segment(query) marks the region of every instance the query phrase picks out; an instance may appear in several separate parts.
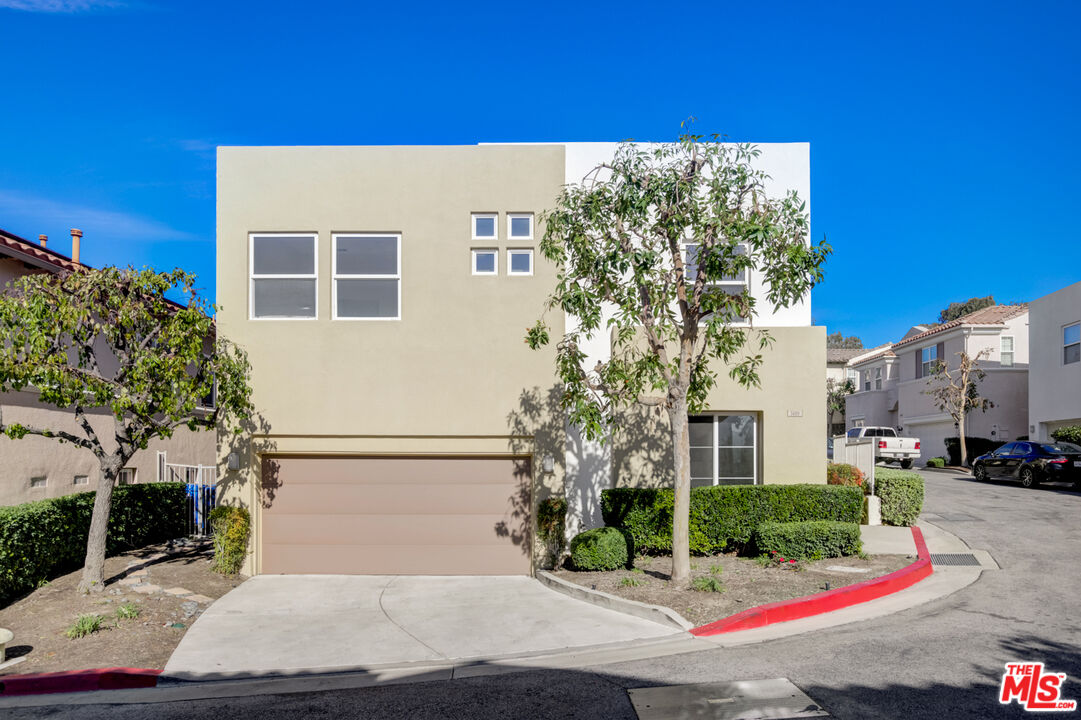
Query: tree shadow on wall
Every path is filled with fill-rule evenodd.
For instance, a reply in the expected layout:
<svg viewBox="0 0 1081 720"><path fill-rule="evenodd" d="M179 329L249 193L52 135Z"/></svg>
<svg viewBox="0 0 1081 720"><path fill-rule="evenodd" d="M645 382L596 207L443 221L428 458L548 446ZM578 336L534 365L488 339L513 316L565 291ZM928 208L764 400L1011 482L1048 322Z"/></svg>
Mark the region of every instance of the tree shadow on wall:
<svg viewBox="0 0 1081 720"><path fill-rule="evenodd" d="M241 423L242 433L234 435L218 428L218 445L226 450L219 454L218 485L218 497L225 495L235 499L238 506L247 508L244 493L240 492L249 480L249 469L246 464L258 454L269 453L277 449L277 442L267 439L272 426L261 412L257 412ZM263 507L270 507L281 483L276 463L264 458L261 470L260 496ZM228 457L234 453L239 460L239 470L228 469Z"/></svg>
<svg viewBox="0 0 1081 720"><path fill-rule="evenodd" d="M671 435L667 413L659 408L636 406L622 413L613 438L613 481L616 486L627 486L649 488L670 488L674 486L673 461Z"/></svg>

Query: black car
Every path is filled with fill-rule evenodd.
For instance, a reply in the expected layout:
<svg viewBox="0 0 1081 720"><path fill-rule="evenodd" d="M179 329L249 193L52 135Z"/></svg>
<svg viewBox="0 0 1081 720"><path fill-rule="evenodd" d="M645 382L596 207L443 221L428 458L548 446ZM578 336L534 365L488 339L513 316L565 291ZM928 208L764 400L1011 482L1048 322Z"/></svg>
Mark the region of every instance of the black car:
<svg viewBox="0 0 1081 720"><path fill-rule="evenodd" d="M993 478L1016 479L1025 487L1032 487L1046 480L1074 481L1081 488L1081 446L1066 442L1039 442L1019 441L1005 444L994 451L976 458L973 463L972 474L978 480Z"/></svg>

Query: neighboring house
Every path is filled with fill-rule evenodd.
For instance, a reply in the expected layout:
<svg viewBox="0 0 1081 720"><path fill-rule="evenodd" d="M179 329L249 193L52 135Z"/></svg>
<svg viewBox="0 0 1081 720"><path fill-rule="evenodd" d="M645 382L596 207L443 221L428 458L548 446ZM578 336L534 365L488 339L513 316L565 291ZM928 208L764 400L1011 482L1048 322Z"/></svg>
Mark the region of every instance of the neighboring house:
<svg viewBox="0 0 1081 720"><path fill-rule="evenodd" d="M852 380L853 388L857 386L858 372L852 368L848 367L848 361L862 354L866 353L866 349L831 348L827 347L826 352L826 380L832 380L835 386L840 386L847 380ZM844 412L833 412L829 421L828 434L832 436L843 434L846 427Z"/></svg>
<svg viewBox="0 0 1081 720"><path fill-rule="evenodd" d="M99 477L99 463L90 451L46 438L31 435L15 441L0 434L0 507L96 489ZM213 466L216 454L215 434L209 431L194 433L182 427L168 440L153 440L147 449L136 453L122 472L121 483L151 482L166 478L180 480L190 477L187 469L173 464ZM86 268L79 260L78 243L82 233L73 229L73 257L68 257L46 247L44 235L35 243L0 229L0 293L14 279L28 274L76 271ZM20 392L0 393L0 403L5 423L18 422L35 426L66 430L78 435L82 434L71 413L38 402L37 393L30 389ZM91 413L91 421L102 437L108 437L113 423L107 412Z"/></svg>
<svg viewBox="0 0 1081 720"><path fill-rule="evenodd" d="M1052 431L1060 427L1081 424L1081 281L1033 301L1029 307L1029 436L1034 440L1048 440Z"/></svg>
<svg viewBox="0 0 1081 720"><path fill-rule="evenodd" d="M600 524L600 491L615 486L671 483L671 451L666 419L646 412L629 412L626 433L609 444L590 442L565 421L555 374L554 345L532 352L522 340L556 283L556 269L540 256L541 214L552 207L562 187L613 156L615 143L431 147L295 147L218 149L218 329L250 354L258 430L249 437L220 439L227 497L253 510L253 553L246 570L253 573L523 574L533 572L533 508L552 493L568 497L568 534ZM825 330L810 325L810 300L773 314L764 300L754 325L769 327L775 341L761 370L761 389L741 389L720 366L708 412L691 420L693 484L823 482L808 460L820 457L825 424L822 376L825 360ZM809 152L807 144L765 144L759 161L779 196L790 188L809 198ZM611 342L603 333L582 349L595 360L610 356ZM759 289L761 278L752 271L731 284ZM564 317L549 316L555 338L564 332Z"/></svg>
<svg viewBox="0 0 1081 720"><path fill-rule="evenodd" d="M881 425L899 427L904 435L921 439L921 463L932 457L946 455L945 439L959 434L953 419L937 407L932 397L926 394L932 366L940 360L955 370L959 352L964 351L972 358L985 349L990 353L980 360L980 366L987 374L979 386L979 394L993 401L994 407L985 412L973 411L966 417L966 435L1005 442L1027 433L1029 356L1028 305L989 306L942 325L913 327L901 340L885 348L851 360L849 365L860 373L860 388L846 403L848 427Z"/></svg>

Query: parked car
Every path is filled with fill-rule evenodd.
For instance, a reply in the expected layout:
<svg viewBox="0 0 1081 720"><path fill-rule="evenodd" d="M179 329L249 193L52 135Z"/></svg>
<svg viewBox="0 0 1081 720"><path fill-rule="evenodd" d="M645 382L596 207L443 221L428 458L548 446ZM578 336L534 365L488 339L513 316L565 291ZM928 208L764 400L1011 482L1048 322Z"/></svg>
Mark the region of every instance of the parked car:
<svg viewBox="0 0 1081 720"><path fill-rule="evenodd" d="M991 478L1016 479L1025 487L1033 487L1041 482L1049 480L1072 481L1081 487L1081 446L1066 442L1049 442L1019 441L1005 444L990 453L979 456L973 462L972 473L975 478L981 480Z"/></svg>
<svg viewBox="0 0 1081 720"><path fill-rule="evenodd" d="M894 428L890 427L858 427L849 429L844 437L844 441L867 438L876 442L875 457L875 462L899 462L902 468L907 469L911 467L914 460L920 457L920 440L916 438L908 438L899 436Z"/></svg>

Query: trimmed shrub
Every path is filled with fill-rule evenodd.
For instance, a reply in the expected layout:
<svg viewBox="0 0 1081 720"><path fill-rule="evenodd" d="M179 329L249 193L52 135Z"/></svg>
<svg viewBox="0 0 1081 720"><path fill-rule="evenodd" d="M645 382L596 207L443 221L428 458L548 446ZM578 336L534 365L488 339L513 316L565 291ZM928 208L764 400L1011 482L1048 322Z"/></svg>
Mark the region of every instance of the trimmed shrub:
<svg viewBox="0 0 1081 720"><path fill-rule="evenodd" d="M0 507L0 602L36 587L42 581L78 568L85 558L86 545L95 493L87 492L14 506ZM148 483L114 488L106 548L107 555L187 535L187 504L186 485L179 483Z"/></svg>
<svg viewBox="0 0 1081 720"><path fill-rule="evenodd" d="M820 521L782 523L770 522L763 523L757 527L755 542L758 550L764 554L775 552L787 558L814 560L860 554L862 550L859 524L850 522Z"/></svg>
<svg viewBox="0 0 1081 720"><path fill-rule="evenodd" d="M212 568L217 572L225 574L235 574L240 571L247 552L250 529L250 513L244 508L223 505L214 508L208 516L213 535L214 557Z"/></svg>
<svg viewBox="0 0 1081 720"><path fill-rule="evenodd" d="M741 485L691 488L689 533L691 552L702 555L715 554L726 549L742 550L751 544L757 526L764 522L786 522L816 520L832 520L858 523L862 515L863 493L859 488L816 484L794 485ZM644 554L670 553L674 494L672 489L616 488L602 491L602 517L607 525L626 529L633 538L635 551Z"/></svg>
<svg viewBox="0 0 1081 720"><path fill-rule="evenodd" d="M628 566L630 560L634 555L630 539L624 531L614 527L603 527L582 532L573 538L570 544L571 563L575 570L611 570Z"/></svg>
<svg viewBox="0 0 1081 720"><path fill-rule="evenodd" d="M565 497L551 496L540 502L537 507L537 531L538 537L544 545L547 556L546 560L549 565L554 564L564 552L565 546L565 527L567 504Z"/></svg>
<svg viewBox="0 0 1081 720"><path fill-rule="evenodd" d="M916 522L922 509L924 497L924 480L916 473L884 468L876 468L874 493L881 499L881 513L883 525L910 526Z"/></svg>
<svg viewBox="0 0 1081 720"><path fill-rule="evenodd" d="M842 463L827 463L827 484L832 485L864 487L865 475L856 466Z"/></svg>
<svg viewBox="0 0 1081 720"><path fill-rule="evenodd" d="M968 460L967 465L971 465L971 461L978 456L991 452L1007 442L1009 440L995 440L984 438L966 436L966 451ZM960 458L960 442L958 437L948 437L944 441L947 450L948 464L955 466L961 465Z"/></svg>
<svg viewBox="0 0 1081 720"><path fill-rule="evenodd" d="M942 457L933 457L928 459L926 466L934 468L944 468L946 464L946 459Z"/></svg>
<svg viewBox="0 0 1081 720"><path fill-rule="evenodd" d="M1081 426L1067 426L1054 430L1051 434L1052 439L1061 442L1069 442L1077 444L1081 444Z"/></svg>

